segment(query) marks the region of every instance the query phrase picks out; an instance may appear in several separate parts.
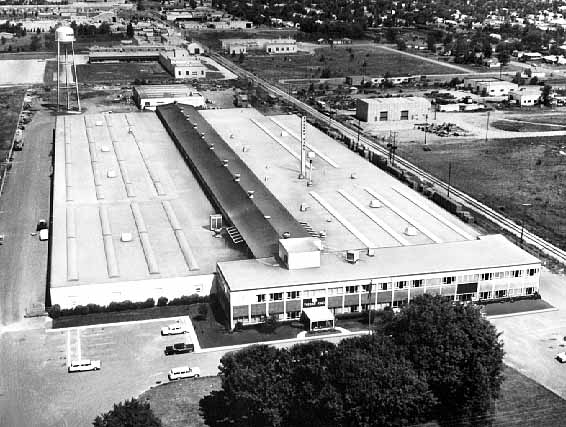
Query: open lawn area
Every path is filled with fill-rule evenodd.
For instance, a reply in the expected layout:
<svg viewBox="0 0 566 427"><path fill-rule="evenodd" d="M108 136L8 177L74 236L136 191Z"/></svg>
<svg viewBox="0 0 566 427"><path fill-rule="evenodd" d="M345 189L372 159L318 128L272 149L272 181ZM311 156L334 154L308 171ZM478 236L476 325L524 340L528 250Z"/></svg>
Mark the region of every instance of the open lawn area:
<svg viewBox="0 0 566 427"><path fill-rule="evenodd" d="M77 70L78 80L80 83L125 82L131 83L135 80L147 80L153 83L160 83L173 78L165 71L161 65L156 62L149 62L147 63L110 63L80 64L76 66Z"/></svg>
<svg viewBox="0 0 566 427"><path fill-rule="evenodd" d="M282 322L278 323L274 331L269 331L265 329L263 325L252 325L246 326L240 331L229 332L224 325L221 313L216 310L215 315L210 308L206 317L199 317L198 305L194 305L189 307L190 316L201 347L206 348L236 345L241 344L257 343L265 341L269 341L296 338L298 333L303 330L302 325L299 327L295 327L295 322Z"/></svg>
<svg viewBox="0 0 566 427"><path fill-rule="evenodd" d="M482 140L476 140L429 145L430 151L424 151L420 144L402 144L396 153L447 182L450 163L451 165L451 184L486 204L508 216L519 224L524 223L526 228L562 248L566 250L566 217L563 212L566 207L564 183L566 179L566 156L559 151L566 152L564 136L556 136L541 138L518 138L489 140L487 144Z"/></svg>
<svg viewBox="0 0 566 427"><path fill-rule="evenodd" d="M1 175L5 166L4 161L7 158L17 125L23 98L25 92L23 88L0 88L0 172Z"/></svg>
<svg viewBox="0 0 566 427"><path fill-rule="evenodd" d="M510 367L506 367L504 371L504 381L502 385L500 398L496 404L496 413L491 425L488 421L476 425L488 427L488 425L504 427L512 426L531 427L558 427L563 426L566 415L566 402L550 391ZM165 384L154 387L141 395L140 400L149 402L154 413L161 419L164 427L197 427L205 426L203 418L199 414L199 400L212 391L221 389L221 382L219 377L208 377L194 380L190 379ZM434 422L426 425L433 426Z"/></svg>
<svg viewBox="0 0 566 427"><path fill-rule="evenodd" d="M301 53L290 55L249 55L245 57L241 65L248 70L255 73L259 76L272 81L285 79L319 78L325 68L329 71L328 77L344 77L352 75L382 76L389 72L392 76L408 75L449 74L455 72L451 68L381 48L376 45L354 45L348 48L331 48L327 47L316 49L315 54ZM238 63L238 57L232 58Z"/></svg>

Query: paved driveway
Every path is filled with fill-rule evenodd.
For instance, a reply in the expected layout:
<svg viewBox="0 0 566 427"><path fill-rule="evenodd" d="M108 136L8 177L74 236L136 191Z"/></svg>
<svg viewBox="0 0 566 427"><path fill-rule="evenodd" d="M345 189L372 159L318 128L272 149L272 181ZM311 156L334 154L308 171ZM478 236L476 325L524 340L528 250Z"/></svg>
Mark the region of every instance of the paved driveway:
<svg viewBox="0 0 566 427"><path fill-rule="evenodd" d="M566 400L566 365L559 364L554 358L555 354L566 349L566 278L562 275L557 275L546 271L542 273L541 284L541 294L543 299L560 310L555 311L529 314L493 319L492 322L502 334L506 353L505 362Z"/></svg>

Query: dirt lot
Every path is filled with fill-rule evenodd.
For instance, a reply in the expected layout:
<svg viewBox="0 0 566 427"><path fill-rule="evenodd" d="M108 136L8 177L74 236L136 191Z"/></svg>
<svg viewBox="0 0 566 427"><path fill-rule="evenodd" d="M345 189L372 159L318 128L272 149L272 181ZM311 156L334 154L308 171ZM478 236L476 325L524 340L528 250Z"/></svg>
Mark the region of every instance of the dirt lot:
<svg viewBox="0 0 566 427"><path fill-rule="evenodd" d="M501 397L496 404L496 414L492 426L508 426L512 425L557 427L563 425L563 420L566 415L566 402L551 392L512 368L507 367L504 372L505 379L502 386ZM149 390L140 396L140 400L149 402L152 409L162 421L164 427L199 426L205 426L204 421L199 412L199 400L212 391L221 389L221 382L219 377L208 377L195 380L187 380L160 385Z"/></svg>
<svg viewBox="0 0 566 427"><path fill-rule="evenodd" d="M566 218L563 213L565 207L564 196L564 181L566 177L566 154L564 136L550 136L545 138L538 137L499 139L490 140L487 144L482 140L470 140L459 142L429 144L431 151L424 151L422 144L401 144L397 153L448 182L448 169L451 162L451 184L490 206L509 216L518 223L525 222L525 227L562 248L566 248Z"/></svg>
<svg viewBox="0 0 566 427"><path fill-rule="evenodd" d="M439 64L424 61L415 57L411 57L382 48L376 45L364 44L366 45L354 45L350 48L332 48L325 47L316 50L314 55L302 53L291 55L247 55L241 65L245 68L269 80L300 78L311 78L320 77L320 72L325 68L330 70L330 77L344 77L350 75L383 75L388 72L394 76L411 74L415 75L424 74L451 74L454 70ZM233 58L237 63L239 58ZM365 69L361 66L366 63Z"/></svg>

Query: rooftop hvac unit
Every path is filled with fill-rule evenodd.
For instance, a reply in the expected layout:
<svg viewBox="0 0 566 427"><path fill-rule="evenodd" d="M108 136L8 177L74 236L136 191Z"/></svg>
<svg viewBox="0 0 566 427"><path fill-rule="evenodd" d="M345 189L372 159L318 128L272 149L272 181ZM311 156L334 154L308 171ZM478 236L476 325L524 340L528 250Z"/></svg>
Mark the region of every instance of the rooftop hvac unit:
<svg viewBox="0 0 566 427"><path fill-rule="evenodd" d="M376 199L372 199L370 202L370 207L373 208L380 208L382 206L380 202Z"/></svg>
<svg viewBox="0 0 566 427"><path fill-rule="evenodd" d="M374 257L375 255L375 249L371 248L368 248L367 253L368 256L370 257Z"/></svg>
<svg viewBox="0 0 566 427"><path fill-rule="evenodd" d="M234 176L233 180L235 181L233 182L239 182L240 180L240 173L236 173Z"/></svg>
<svg viewBox="0 0 566 427"><path fill-rule="evenodd" d="M229 161L226 159L224 159L223 162L223 166L226 167L228 166Z"/></svg>
<svg viewBox="0 0 566 427"><path fill-rule="evenodd" d="M109 146L105 145L102 145L100 148L101 152L109 152L111 151Z"/></svg>
<svg viewBox="0 0 566 427"><path fill-rule="evenodd" d="M126 232L122 232L121 235L120 240L123 242L131 242L133 239L132 233Z"/></svg>
<svg viewBox="0 0 566 427"><path fill-rule="evenodd" d="M359 260L359 251L355 250L348 250L346 253L346 261L352 264L354 264L358 262Z"/></svg>
<svg viewBox="0 0 566 427"><path fill-rule="evenodd" d="M290 238L291 236L290 232L283 232L282 235L283 238L286 239Z"/></svg>
<svg viewBox="0 0 566 427"><path fill-rule="evenodd" d="M356 173L352 173L350 176L351 179L357 179L358 177Z"/></svg>
<svg viewBox="0 0 566 427"><path fill-rule="evenodd" d="M412 226L407 226L404 233L408 236L416 236L418 233L416 228Z"/></svg>
<svg viewBox="0 0 566 427"><path fill-rule="evenodd" d="M96 121L95 124L95 126L103 126L103 122L101 121Z"/></svg>
<svg viewBox="0 0 566 427"><path fill-rule="evenodd" d="M288 135L289 134L285 131L281 131L280 136L283 137L287 137Z"/></svg>
<svg viewBox="0 0 566 427"><path fill-rule="evenodd" d="M251 199L253 199L254 195L254 191L253 190L249 190L248 192L247 190L248 197Z"/></svg>
<svg viewBox="0 0 566 427"><path fill-rule="evenodd" d="M110 178L116 178L117 176L117 174L115 170L113 169L109 169L107 172L107 177Z"/></svg>

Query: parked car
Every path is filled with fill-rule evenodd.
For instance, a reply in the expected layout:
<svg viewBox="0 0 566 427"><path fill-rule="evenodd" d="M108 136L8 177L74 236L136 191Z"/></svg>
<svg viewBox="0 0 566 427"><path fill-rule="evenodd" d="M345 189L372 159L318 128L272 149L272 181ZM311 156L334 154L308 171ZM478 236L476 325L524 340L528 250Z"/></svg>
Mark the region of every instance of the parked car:
<svg viewBox="0 0 566 427"><path fill-rule="evenodd" d="M194 344L190 343L177 343L172 346L166 346L164 353L167 355L180 354L194 352Z"/></svg>
<svg viewBox="0 0 566 427"><path fill-rule="evenodd" d="M85 359L81 360L71 361L71 362L68 368L69 373L75 372L92 371L101 370L101 362L98 360L91 360Z"/></svg>
<svg viewBox="0 0 566 427"><path fill-rule="evenodd" d="M561 352L557 354L555 358L557 358L555 359L561 363L566 363L566 352Z"/></svg>
<svg viewBox="0 0 566 427"><path fill-rule="evenodd" d="M178 321L177 323L166 326L161 329L161 335L165 336L166 335L172 335L183 334L188 332L187 328L182 324Z"/></svg>
<svg viewBox="0 0 566 427"><path fill-rule="evenodd" d="M186 366L173 368L169 371L168 376L169 380L172 381L185 378L196 378L200 377L200 368L196 367L190 368Z"/></svg>

